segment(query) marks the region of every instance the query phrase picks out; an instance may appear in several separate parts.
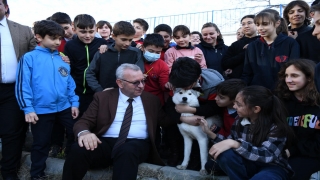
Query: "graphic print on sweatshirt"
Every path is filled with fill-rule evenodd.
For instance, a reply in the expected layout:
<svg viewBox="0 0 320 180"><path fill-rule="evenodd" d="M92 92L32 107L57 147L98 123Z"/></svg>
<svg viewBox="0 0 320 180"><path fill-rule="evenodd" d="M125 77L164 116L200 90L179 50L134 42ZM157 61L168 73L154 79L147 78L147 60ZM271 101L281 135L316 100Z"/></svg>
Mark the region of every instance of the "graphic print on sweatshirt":
<svg viewBox="0 0 320 180"><path fill-rule="evenodd" d="M284 55L279 55L281 56L277 56L276 55L275 60L280 63L285 62L288 60L288 56Z"/></svg>
<svg viewBox="0 0 320 180"><path fill-rule="evenodd" d="M319 118L315 115L311 114L308 114L300 116L288 117L287 119L289 126L299 126L305 128L320 129L320 122Z"/></svg>

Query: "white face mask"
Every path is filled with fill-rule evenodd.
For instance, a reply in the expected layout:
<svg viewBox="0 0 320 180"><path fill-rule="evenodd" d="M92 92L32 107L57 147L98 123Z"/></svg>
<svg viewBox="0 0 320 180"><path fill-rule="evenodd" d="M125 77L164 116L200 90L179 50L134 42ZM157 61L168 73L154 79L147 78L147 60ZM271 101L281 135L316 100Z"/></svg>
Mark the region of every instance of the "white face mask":
<svg viewBox="0 0 320 180"><path fill-rule="evenodd" d="M145 58L148 62L153 62L159 59L160 58L160 54L152 53L150 53L150 52L146 50L144 54L143 54Z"/></svg>

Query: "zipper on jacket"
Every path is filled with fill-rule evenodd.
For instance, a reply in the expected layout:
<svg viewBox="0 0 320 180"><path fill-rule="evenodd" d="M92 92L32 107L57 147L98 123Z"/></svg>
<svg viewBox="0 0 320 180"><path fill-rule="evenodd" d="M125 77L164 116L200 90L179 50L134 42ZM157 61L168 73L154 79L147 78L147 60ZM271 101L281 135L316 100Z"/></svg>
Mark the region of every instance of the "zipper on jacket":
<svg viewBox="0 0 320 180"><path fill-rule="evenodd" d="M58 101L59 97L58 99L59 94L56 87L56 83L55 72L55 66L54 62L53 53L51 53L52 60L52 64L54 69L53 73L55 74L53 74L54 80L54 87L56 91L57 96L56 101L56 107L57 113L59 111L58 108Z"/></svg>
<svg viewBox="0 0 320 180"><path fill-rule="evenodd" d="M217 53L217 49L215 49L215 53Z"/></svg>
<svg viewBox="0 0 320 180"><path fill-rule="evenodd" d="M83 94L87 93L86 92L86 72L90 64L89 61L89 54L88 45L85 45L86 53L87 63L87 67L84 72L84 76L83 79L84 77L83 81L83 85L84 89Z"/></svg>

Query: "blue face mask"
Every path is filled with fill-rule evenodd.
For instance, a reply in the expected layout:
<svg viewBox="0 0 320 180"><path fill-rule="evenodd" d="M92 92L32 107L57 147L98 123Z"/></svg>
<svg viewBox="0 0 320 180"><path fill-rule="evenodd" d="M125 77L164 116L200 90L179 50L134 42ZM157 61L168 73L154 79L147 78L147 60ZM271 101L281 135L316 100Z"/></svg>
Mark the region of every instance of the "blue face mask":
<svg viewBox="0 0 320 180"><path fill-rule="evenodd" d="M144 54L143 54L145 58L148 62L153 62L159 59L160 58L160 54L152 53L150 53L150 52L146 50Z"/></svg>

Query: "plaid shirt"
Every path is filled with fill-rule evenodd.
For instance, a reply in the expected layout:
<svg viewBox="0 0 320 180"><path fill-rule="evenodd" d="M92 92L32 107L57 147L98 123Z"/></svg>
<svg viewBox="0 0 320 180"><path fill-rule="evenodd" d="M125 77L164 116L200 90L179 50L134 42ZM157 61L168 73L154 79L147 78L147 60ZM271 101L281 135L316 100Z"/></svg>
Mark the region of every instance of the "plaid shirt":
<svg viewBox="0 0 320 180"><path fill-rule="evenodd" d="M253 161L257 161L265 163L275 164L280 166L286 170L290 175L293 175L293 171L288 163L287 159L285 159L282 155L286 142L287 138L285 137L270 137L271 133L269 135L266 140L262 142L261 146L255 146L251 143L250 124L243 126L241 124L240 133L240 137L236 131L236 125L241 122L238 118L232 126L231 130L231 134L226 138L222 135L218 134L216 138L212 140L213 143L217 143L223 140L228 139L232 139L240 142L240 147L233 150L244 158ZM272 132L277 126L271 126L270 132Z"/></svg>

